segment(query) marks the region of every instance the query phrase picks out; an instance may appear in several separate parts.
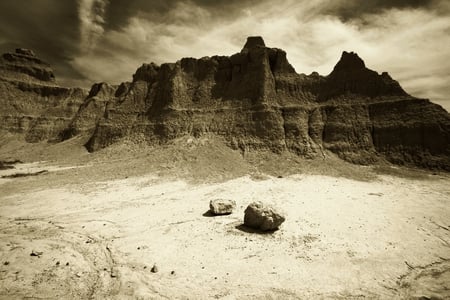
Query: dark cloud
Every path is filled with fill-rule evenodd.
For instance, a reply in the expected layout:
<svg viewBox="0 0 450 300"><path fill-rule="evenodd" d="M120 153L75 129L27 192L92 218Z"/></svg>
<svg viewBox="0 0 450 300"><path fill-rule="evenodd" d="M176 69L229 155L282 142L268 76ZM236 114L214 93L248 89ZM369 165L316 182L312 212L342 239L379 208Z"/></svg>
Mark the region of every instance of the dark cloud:
<svg viewBox="0 0 450 300"><path fill-rule="evenodd" d="M344 21L347 21L355 19L360 19L369 14L377 14L390 9L396 9L419 8L431 9L436 1L432 0L372 0L368 1L352 0L336 2L328 8L324 8L324 12L328 14L337 16Z"/></svg>
<svg viewBox="0 0 450 300"><path fill-rule="evenodd" d="M107 23L105 24L105 28L115 30L119 29L127 25L131 17L139 16L154 21L152 22L167 23L177 20L168 19L166 15L182 1L176 0L169 0L165 1L155 0L115 0L110 2L106 14ZM194 0L185 2L206 9L212 14L230 18L243 9L241 8L250 7L258 3L256 0Z"/></svg>
<svg viewBox="0 0 450 300"><path fill-rule="evenodd" d="M80 1L42 0L25 1L9 0L1 0L0 5L0 53L11 52L14 48L21 47L33 49L40 57L51 64L55 70L57 78L66 82L78 82L86 79L84 75L74 67L71 62L84 50L82 40L79 11ZM170 24L178 21L168 14L181 2L177 0L162 1L158 0L106 0L107 5L103 22L102 24L93 20L93 24L101 25L105 32L113 30L119 31L129 24L130 18L135 17L151 20L155 23L163 23ZM204 8L214 14L229 17L240 11L241 7L257 2L253 0L221 0L217 1L205 0L195 0L188 3ZM100 11L99 2L94 1L92 9L94 14Z"/></svg>
<svg viewBox="0 0 450 300"><path fill-rule="evenodd" d="M57 75L78 78L82 78L81 74L71 67L70 62L71 57L75 56L78 51L78 41L79 37L77 7L74 1L49 0L19 1L15 0L2 0L0 3L0 53L8 52L17 47L21 47L33 49L40 57L50 63L56 70Z"/></svg>
<svg viewBox="0 0 450 300"><path fill-rule="evenodd" d="M150 18L160 18L165 13L170 10L173 5L175 1L137 0L117 0L110 3L106 12L106 20L107 18L106 28L116 30L124 26L128 23L128 19L139 14L144 14Z"/></svg>

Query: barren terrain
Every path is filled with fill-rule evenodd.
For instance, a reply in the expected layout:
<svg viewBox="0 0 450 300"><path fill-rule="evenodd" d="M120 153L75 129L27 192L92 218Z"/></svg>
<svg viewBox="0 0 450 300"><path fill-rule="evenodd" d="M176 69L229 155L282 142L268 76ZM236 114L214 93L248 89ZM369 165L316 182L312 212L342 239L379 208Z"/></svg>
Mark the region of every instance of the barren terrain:
<svg viewBox="0 0 450 300"><path fill-rule="evenodd" d="M367 167L350 165L331 157L324 160L303 160L288 154L245 154L230 150L214 140L202 139L181 139L168 146L151 148L124 143L92 154L87 153L75 139L56 145L12 142L5 135L0 150L0 159L18 159L24 162L13 169L1 170L0 176L41 172L34 176L0 178L0 299L104 299L207 299L283 299L304 298L335 299L450 298L450 176L446 173L435 173L389 166ZM265 234L253 232L242 225L245 207L257 199L276 205L286 213L286 221L277 232ZM231 198L238 204L235 213L226 216L212 217L207 213L210 199Z"/></svg>

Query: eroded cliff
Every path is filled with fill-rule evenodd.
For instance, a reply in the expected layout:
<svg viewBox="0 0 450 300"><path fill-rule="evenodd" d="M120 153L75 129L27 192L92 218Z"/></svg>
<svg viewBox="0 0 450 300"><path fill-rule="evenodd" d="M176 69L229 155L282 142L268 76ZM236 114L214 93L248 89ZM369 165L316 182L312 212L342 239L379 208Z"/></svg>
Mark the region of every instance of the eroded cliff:
<svg viewBox="0 0 450 300"><path fill-rule="evenodd" d="M286 150L308 157L325 156L328 150L348 161L365 164L372 163L383 157L395 163L410 163L427 167L436 167L450 170L450 116L445 110L425 99L417 99L409 95L385 72L380 74L367 68L358 54L343 52L341 59L329 76L297 74L289 63L283 50L266 47L261 37L249 38L241 52L230 57L216 56L197 59L185 58L175 63L158 66L154 64L145 64L136 71L132 82L122 84L108 100L102 100L99 110L102 116L83 123L75 132L92 131L87 147L91 152L107 146L126 136L146 140L151 143L161 143L185 135L199 136L206 133L213 133L224 137L231 147L244 151L259 150L269 150L279 152Z"/></svg>
<svg viewBox="0 0 450 300"><path fill-rule="evenodd" d="M3 54L0 59L0 129L10 132L24 134L27 142L36 142L44 140L55 140L72 119L87 95L83 89L62 88L57 84L52 70L50 66L35 56L31 50L23 49L16 49L16 52Z"/></svg>
<svg viewBox="0 0 450 300"><path fill-rule="evenodd" d="M441 107L425 99L417 99L408 94L385 72L380 74L367 68L361 58L355 53L343 52L342 57L328 76L298 74L287 60L286 53L280 49L267 47L261 37L249 37L242 51L229 57L223 56L204 57L200 59L184 58L177 62L158 65L145 63L136 71L131 82L123 83L117 87L103 83L94 85L82 104L73 106L70 121L64 119L64 126L58 126L47 136L56 136L60 139L67 139L77 135L87 136L86 148L90 151L101 149L126 137L150 143L164 143L185 135L197 136L213 134L223 137L229 146L244 151L269 150L275 152L289 151L305 157L322 157L334 152L343 159L354 163L369 164L385 158L394 163L410 163L420 166L450 170L450 115ZM58 107L66 105L62 101ZM27 131L33 132L31 125Z"/></svg>

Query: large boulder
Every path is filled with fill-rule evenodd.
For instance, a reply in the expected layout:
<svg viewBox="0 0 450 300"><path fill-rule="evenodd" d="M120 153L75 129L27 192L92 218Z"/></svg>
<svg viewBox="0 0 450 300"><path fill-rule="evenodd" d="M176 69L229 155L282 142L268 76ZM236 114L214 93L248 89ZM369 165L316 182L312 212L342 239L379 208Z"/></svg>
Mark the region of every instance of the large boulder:
<svg viewBox="0 0 450 300"><path fill-rule="evenodd" d="M236 206L236 204L234 200L220 199L210 200L210 212L214 215L222 215L231 214Z"/></svg>
<svg viewBox="0 0 450 300"><path fill-rule="evenodd" d="M254 202L249 204L245 211L244 221L244 225L256 229L263 231L270 231L275 230L286 220L283 214L272 206L265 204L261 202Z"/></svg>

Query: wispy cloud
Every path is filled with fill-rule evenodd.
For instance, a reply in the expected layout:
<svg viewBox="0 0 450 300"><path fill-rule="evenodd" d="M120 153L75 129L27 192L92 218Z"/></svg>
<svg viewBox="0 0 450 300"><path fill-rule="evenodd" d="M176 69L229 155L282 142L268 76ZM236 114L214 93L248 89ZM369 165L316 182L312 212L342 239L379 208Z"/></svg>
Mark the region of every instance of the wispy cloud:
<svg viewBox="0 0 450 300"><path fill-rule="evenodd" d="M379 70L389 71L403 86L407 91L415 96L429 98L433 100L442 101L449 99L450 91L448 84L450 65L450 54L446 47L450 44L450 23L447 15L442 15L437 11L413 9L403 10L396 9L387 11L382 14L369 16L366 20L371 25L360 31L363 44L368 46L364 54L369 66ZM449 111L450 103L443 103Z"/></svg>
<svg viewBox="0 0 450 300"><path fill-rule="evenodd" d="M106 10L109 0L78 0L78 12L80 23L80 28L81 50L86 50L87 51L95 47L98 40L104 33L105 15Z"/></svg>

